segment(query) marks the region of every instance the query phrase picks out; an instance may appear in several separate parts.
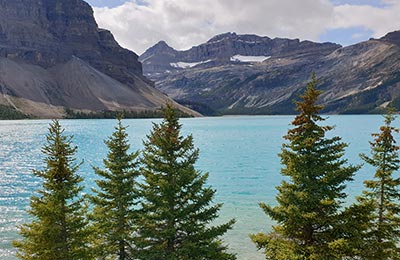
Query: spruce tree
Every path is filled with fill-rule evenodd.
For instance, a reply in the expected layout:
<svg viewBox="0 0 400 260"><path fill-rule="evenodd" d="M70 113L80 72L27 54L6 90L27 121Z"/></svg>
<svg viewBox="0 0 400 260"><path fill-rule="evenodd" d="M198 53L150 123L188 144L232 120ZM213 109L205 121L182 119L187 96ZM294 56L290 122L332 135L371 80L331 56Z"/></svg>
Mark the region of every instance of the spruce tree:
<svg viewBox="0 0 400 260"><path fill-rule="evenodd" d="M88 234L86 215L86 206L82 197L80 194L83 188L80 184L84 179L77 174L79 163L75 163L76 159L74 157L78 148L72 145L72 136L68 136L64 135L64 130L58 121L56 119L50 124L49 131L46 138L48 143L42 148L42 153L47 156L44 160L46 164L43 170L39 171L35 170L32 173L43 180L42 189L38 191L38 196L32 196L31 198L29 214L34 218L31 223L25 224L20 227L20 233L22 236L22 240L14 241L14 245L18 248L17 257L21 259L53 260L58 259L78 260L87 259L91 259L88 248Z"/></svg>
<svg viewBox="0 0 400 260"><path fill-rule="evenodd" d="M135 259L135 254L134 235L136 231L135 220L137 216L137 209L134 209L138 202L138 192L136 179L139 175L137 158L139 152L129 153L130 145L128 141L128 135L126 132L126 127L122 125L121 118L118 118L118 124L115 128L115 132L105 142L109 150L107 158L103 160L106 169L104 170L94 167L95 173L101 178L95 182L99 189L93 189L94 194L90 197L94 207L92 217L94 230L93 234L96 256L101 259Z"/></svg>
<svg viewBox="0 0 400 260"><path fill-rule="evenodd" d="M268 235L262 233L250 236L260 249L264 249L267 259L339 259L331 249L331 246L336 245L338 237L337 226L341 225L341 216L340 207L343 200L346 196L344 192L345 182L351 180L354 173L359 167L346 166L347 162L343 157L346 144L342 142L340 137L326 137L326 133L334 128L330 126L322 126L318 124L324 120L318 113L324 107L316 104L320 91L316 89L317 82L314 74L299 102L295 102L299 113L292 123L293 127L283 138L288 141L283 144L282 151L279 155L283 166L280 173L287 178L277 187L278 193L276 198L278 205L273 207L264 203L259 204L267 215L278 223Z"/></svg>
<svg viewBox="0 0 400 260"><path fill-rule="evenodd" d="M359 155L364 161L376 169L374 179L363 182L367 188L359 200L363 204L372 204L373 208L368 230L364 235L366 246L363 255L365 259L400 259L400 250L399 246L400 238L400 207L399 203L400 195L400 178L393 175L400 169L399 148L392 134L399 131L391 125L394 119L391 110L385 117L385 125L380 127L380 133L375 133L371 135L375 138L370 144L371 148L371 157L364 154Z"/></svg>
<svg viewBox="0 0 400 260"><path fill-rule="evenodd" d="M144 177L144 182L142 186L142 195L143 199L142 208L143 212L140 221L139 240L141 248L141 259L152 260L177 260L216 259L235 259L235 256L227 252L219 237L232 227L234 219L223 225L211 226L212 222L217 218L222 204L211 205L215 191L206 184L208 174L195 169L194 165L199 155L199 150L194 148L192 135L185 137L180 135L181 126L172 105L168 104L164 110L164 119L162 123L154 125L152 131L144 143L143 160L143 165L142 173Z"/></svg>

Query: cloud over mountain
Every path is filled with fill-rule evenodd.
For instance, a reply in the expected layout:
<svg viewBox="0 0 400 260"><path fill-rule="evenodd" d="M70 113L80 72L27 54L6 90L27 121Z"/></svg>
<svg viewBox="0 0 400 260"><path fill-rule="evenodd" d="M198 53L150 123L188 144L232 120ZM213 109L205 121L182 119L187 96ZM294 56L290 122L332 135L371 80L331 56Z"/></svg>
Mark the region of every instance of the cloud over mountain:
<svg viewBox="0 0 400 260"><path fill-rule="evenodd" d="M172 46L178 49L188 48L213 36L222 32L233 31L240 33L252 33L274 37L290 37L295 38L300 36L304 39L318 39L319 34L325 29L324 24L329 23L333 9L328 1L310 0L295 1L289 0L270 1L260 0L170 0L148 0L142 5L133 0L115 8L95 8L95 15L99 25L111 30L122 45L140 53L161 39L165 40Z"/></svg>
<svg viewBox="0 0 400 260"><path fill-rule="evenodd" d="M160 40L165 40L173 47L177 49L185 49L204 41L214 35L230 31L240 33L251 33L273 37L297 38L318 41L320 36L327 31L334 29L343 29L357 27L372 32L374 37L381 37L387 32L400 28L400 22L397 18L400 11L400 0L381 0L381 6L363 5L352 5L346 4L334 5L328 0L304 0L300 1L286 0L170 0L131 0L119 6L112 8L94 8L96 18L100 26L111 30L122 45L140 54L147 48Z"/></svg>
<svg viewBox="0 0 400 260"><path fill-rule="evenodd" d="M400 1L396 0L383 0L382 3L386 5L380 7L368 5L351 5L347 4L334 7L333 18L333 22L327 27L336 29L339 28L343 28L362 27L373 32L373 37L378 38L383 36L388 32L398 30L400 29L400 21L398 18L400 11Z"/></svg>

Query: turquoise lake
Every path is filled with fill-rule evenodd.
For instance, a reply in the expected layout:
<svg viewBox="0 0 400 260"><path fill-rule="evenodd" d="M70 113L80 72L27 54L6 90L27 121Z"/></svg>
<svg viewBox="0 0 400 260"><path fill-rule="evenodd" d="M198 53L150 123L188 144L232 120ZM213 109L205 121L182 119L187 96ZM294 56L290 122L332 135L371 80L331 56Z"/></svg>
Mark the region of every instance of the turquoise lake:
<svg viewBox="0 0 400 260"><path fill-rule="evenodd" d="M265 259L257 250L248 237L250 233L268 232L273 224L264 214L258 206L258 202L275 203L276 188L283 178L280 174L280 160L278 154L284 141L282 137L290 127L293 116L238 116L227 117L182 119L183 135L192 134L196 147L200 148L200 158L196 167L204 172L210 172L208 182L217 192L215 201L224 203L217 223L222 223L234 217L237 221L233 230L229 231L224 238L230 249L237 254L238 259L258 260ZM32 169L41 169L43 157L40 150L45 140L49 120L28 120L24 121L0 121L0 259L15 259L11 241L17 237L17 226L29 220L25 211L29 205L29 198L41 185L41 181L32 175ZM102 166L102 160L108 152L103 142L114 130L116 120L61 120L67 134L74 134L73 142L78 146L78 158L85 161L79 172L85 179L86 192L93 188L95 177L91 166ZM383 117L378 115L348 115L344 116L327 116L326 124L337 126L328 134L341 136L348 145L345 156L352 165L361 163L358 153L369 153L369 143L372 139L370 133L379 131L379 126L383 124ZM152 122L160 122L160 120L148 119L126 119L123 124L129 125L128 132L130 138L132 151L142 149L142 141L151 130ZM373 171L370 167L364 166L347 186L348 198L346 203L351 203L363 188L363 180L371 178ZM396 120L393 126L400 127L400 121Z"/></svg>

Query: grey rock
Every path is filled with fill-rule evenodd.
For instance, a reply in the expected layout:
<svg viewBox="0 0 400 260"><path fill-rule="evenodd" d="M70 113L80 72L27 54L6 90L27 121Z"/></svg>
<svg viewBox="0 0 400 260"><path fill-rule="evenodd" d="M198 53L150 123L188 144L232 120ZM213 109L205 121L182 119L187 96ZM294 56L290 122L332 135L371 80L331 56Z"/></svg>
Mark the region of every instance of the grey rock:
<svg viewBox="0 0 400 260"><path fill-rule="evenodd" d="M142 75L142 66L134 52L120 47L110 32L97 26L92 9L85 1L78 0L0 0L0 56L1 60L0 79L1 93L12 98L0 100L2 104L18 98L50 106L65 107L76 109L83 109L91 111L128 109L132 110L145 109L152 110L161 108L169 98L154 88L154 84ZM22 111L28 110L21 101L17 106L14 101L13 106ZM39 117L45 116L39 113Z"/></svg>
<svg viewBox="0 0 400 260"><path fill-rule="evenodd" d="M155 60L159 62L157 52L153 52L143 64L145 73L156 82L156 87L173 98L206 114L292 114L296 111L293 102L303 92L312 72L316 73L319 83L318 87L324 91L319 102L325 106L324 113L371 113L380 112L390 104L400 109L400 32L393 32L380 39L374 39L347 47L342 47L336 44L283 39L273 39L249 35L224 34L216 36L206 43L182 52L175 53L176 61L182 59L187 62L202 59L218 58L218 62L203 63L189 68L154 72L151 67L147 67L147 62ZM230 57L237 54L248 56L271 56L262 62L231 62ZM177 51L169 50L171 54Z"/></svg>
<svg viewBox="0 0 400 260"><path fill-rule="evenodd" d="M272 39L255 35L238 35L235 33L226 33L214 37L205 43L184 51L177 51L170 47L163 41L161 41L149 49L138 58L143 63L145 75L157 79L157 73L165 73L167 70L173 72L181 70L171 65L171 63L183 62L192 63L200 63L199 66L214 66L232 63L231 57L235 55L250 56L263 56L284 57L296 55L300 55L311 56L315 55L328 54L341 46L337 44L329 43L316 43L308 41L304 41L278 38Z"/></svg>

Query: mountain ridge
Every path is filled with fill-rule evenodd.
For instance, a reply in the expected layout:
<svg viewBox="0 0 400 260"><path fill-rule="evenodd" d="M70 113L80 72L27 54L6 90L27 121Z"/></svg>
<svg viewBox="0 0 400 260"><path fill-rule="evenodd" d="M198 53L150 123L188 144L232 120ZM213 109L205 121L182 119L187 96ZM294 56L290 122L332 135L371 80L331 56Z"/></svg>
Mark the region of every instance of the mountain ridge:
<svg viewBox="0 0 400 260"><path fill-rule="evenodd" d="M37 117L62 117L64 108L93 111L112 110L157 110L167 102L174 102L154 88L154 83L143 76L141 64L138 60L138 55L132 51L122 48L114 38L110 31L98 27L93 15L93 11L89 4L81 0L0 0L0 55L3 65L0 75L1 104L10 106L24 113ZM192 114L193 112L175 103L176 107ZM6 64L12 66L15 71L5 68ZM37 104L38 109L32 109L33 103Z"/></svg>
<svg viewBox="0 0 400 260"><path fill-rule="evenodd" d="M239 35L232 33L215 36L205 43L184 51L169 50L169 60L165 60L152 49L138 58L142 61L144 74L156 82L156 87L173 98L206 114L293 114L295 108L292 101L297 98L309 80L311 73L315 71L320 83L318 87L324 91L319 102L325 105L324 113L374 113L382 111L387 105L396 105L400 110L400 87L398 73L400 66L400 31L394 31L379 39L374 39L345 47L332 43L318 43L289 39L263 37L251 35ZM221 59L201 63L195 59L189 59L187 53L199 49L207 50L210 56L204 56L203 60L210 57L219 50L226 53L220 54ZM184 62L188 63L192 62L190 66L172 67L167 65L176 64L185 65ZM234 60L235 55L240 56ZM143 57L147 58L144 62Z"/></svg>
<svg viewBox="0 0 400 260"><path fill-rule="evenodd" d="M139 58L142 63L144 70L144 74L151 77L153 73L166 72L164 70L175 71L177 67L171 66L171 63L184 62L190 63L197 62L203 62L208 61L209 65L217 65L229 62L231 57L235 55L252 56L285 56L292 55L299 50L307 49L309 54L314 54L313 50L325 53L329 53L342 46L334 43L316 43L309 41L301 41L298 39L271 38L264 36L259 36L252 34L246 34L240 35L230 32L211 37L207 42L183 51L178 51L169 46L165 41L160 41L156 44L144 52Z"/></svg>

